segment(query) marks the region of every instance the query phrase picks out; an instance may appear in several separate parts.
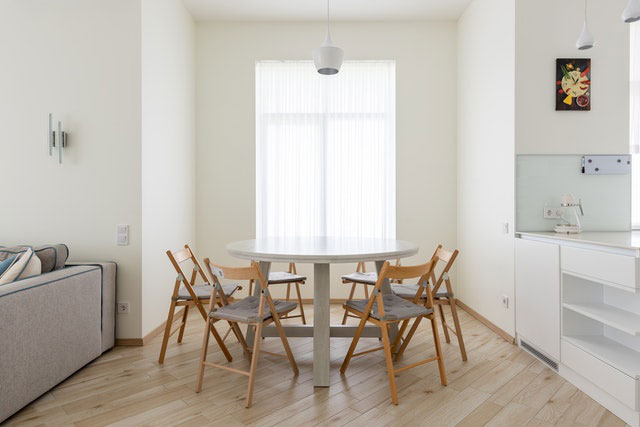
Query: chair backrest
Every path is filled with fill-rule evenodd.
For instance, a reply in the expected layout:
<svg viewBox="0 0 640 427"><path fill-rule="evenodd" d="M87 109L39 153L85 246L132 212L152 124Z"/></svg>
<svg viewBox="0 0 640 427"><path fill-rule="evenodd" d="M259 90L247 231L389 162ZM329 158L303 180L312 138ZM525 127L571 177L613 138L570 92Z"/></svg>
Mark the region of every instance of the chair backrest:
<svg viewBox="0 0 640 427"><path fill-rule="evenodd" d="M179 291L180 283L183 284L195 303L202 315L205 316L204 310L193 288L199 273L204 282L210 286L210 282L202 269L195 255L189 246L190 245L185 245L183 250L175 251L167 250L166 253L178 275L175 282L172 298L177 298ZM187 281L187 276L183 268L182 264L188 261L193 263L190 279Z"/></svg>
<svg viewBox="0 0 640 427"><path fill-rule="evenodd" d="M459 252L457 249L452 252L447 251L442 248L442 245L438 245L434 253L433 258L435 258L437 262L445 264L437 279L436 276L435 269L432 275L433 293L437 293L442 283L445 283L448 293L452 293L451 283L450 281L449 272L453 265L457 257Z"/></svg>
<svg viewBox="0 0 640 427"><path fill-rule="evenodd" d="M226 267L212 263L208 257L204 261L207 269L212 278L214 285L212 291L212 296L210 302L210 310L214 310L216 297L219 297L223 306L228 304L221 287L220 279L239 280L243 280L252 281L260 284L262 291L260 295L259 310L259 318L264 314L264 308L265 300L269 305L272 313L275 313L275 308L268 290L268 284L257 262L252 262L250 267Z"/></svg>
<svg viewBox="0 0 640 427"><path fill-rule="evenodd" d="M190 245L185 245L183 250L175 251L168 250L166 253L175 269L178 274L185 285L194 286L198 273L206 284L211 285L207 277L204 273L195 255L189 246ZM183 268L182 264L190 260L193 264L190 278L187 282L187 277Z"/></svg>
<svg viewBox="0 0 640 427"><path fill-rule="evenodd" d="M357 265L356 272L366 273L366 266L365 262L359 262ZM400 266L401 264L401 260L399 257L395 262L394 266ZM402 284L402 280L400 279L398 280L391 281L393 282Z"/></svg>
<svg viewBox="0 0 640 427"><path fill-rule="evenodd" d="M365 312L369 314L373 306L374 302L377 302L380 319L384 318L384 304L381 291L381 287L385 279L388 279L390 282L394 280L402 280L418 278L419 288L418 295L422 294L426 288L427 294L427 298L424 303L426 307L433 308L433 295L427 283L433 273L437 260L434 256L428 263L412 266L400 266L396 265L392 266L389 262L385 262L379 274L371 296L366 307Z"/></svg>

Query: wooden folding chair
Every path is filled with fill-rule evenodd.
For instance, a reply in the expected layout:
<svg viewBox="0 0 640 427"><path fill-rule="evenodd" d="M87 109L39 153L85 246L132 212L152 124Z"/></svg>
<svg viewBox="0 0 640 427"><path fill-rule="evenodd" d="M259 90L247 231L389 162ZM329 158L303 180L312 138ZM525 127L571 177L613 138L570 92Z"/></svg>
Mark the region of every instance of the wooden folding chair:
<svg viewBox="0 0 640 427"><path fill-rule="evenodd" d="M287 272L270 272L268 283L270 285L283 284L287 284L286 301L290 301L290 295L291 285L295 285L300 314L282 316L281 319L301 318L302 324L306 325L306 320L304 312L303 303L299 286L305 284L307 278L304 276L298 275L295 263L291 262L289 265ZM249 281L249 295L253 295L253 281Z"/></svg>
<svg viewBox="0 0 640 427"><path fill-rule="evenodd" d="M295 309L297 304L293 302L275 301L271 298L266 280L262 274L258 264L254 262L250 267L236 268L224 267L209 263L214 283L210 300L207 325L205 328L196 387L196 392L201 392L205 366L209 366L248 376L249 381L246 399L246 407L251 407L259 352L287 358L296 376L299 372L280 321L280 315L288 313ZM251 354L251 362L249 372L206 361L209 338L209 329L215 330L214 323L219 320L229 321L234 331L238 334L241 345L245 354ZM287 355L260 350L261 338L254 339L253 349L250 350L240 332L238 323L247 323L250 327L254 326L256 338L262 336L263 327L274 322ZM260 297L250 296L230 304L225 296L220 281L221 277L232 280L252 280L261 286ZM221 305L217 307L214 301L219 297L222 301ZM218 342L224 353L226 348L223 342Z"/></svg>
<svg viewBox="0 0 640 427"><path fill-rule="evenodd" d="M341 277L343 284L352 284L348 300L353 299L356 288L358 284L363 284L364 290L365 298L369 298L369 294L368 287L375 285L377 278L377 272L366 272L366 266L365 262L359 262L357 265L356 272L345 275ZM357 318L357 316L350 315L346 309L342 321L342 325L345 325L348 317L352 317ZM400 267L400 259L397 259L395 265ZM396 282L402 284L402 280Z"/></svg>
<svg viewBox="0 0 640 427"><path fill-rule="evenodd" d="M457 305L455 296L452 287L449 273L458 255L459 251L455 249L452 253L442 249L442 245L438 245L433 256L439 263L444 263L444 267L436 280L435 270L430 279L430 283L432 286L432 292L442 320L442 326L447 344L451 342L449 332L456 336L460 349L462 360L467 362L467 355L457 310ZM420 298L427 298L424 292L421 297L418 293L418 285L402 284L404 285L392 285L392 289L395 294L403 298L415 301ZM452 317L454 324L454 328L451 327L446 320L443 309L443 305L448 305L451 310ZM447 291L439 292L443 282ZM407 325L403 324L400 332L403 333Z"/></svg>
<svg viewBox="0 0 640 427"><path fill-rule="evenodd" d="M437 328L437 322L434 310L434 300L430 289L426 287L427 297L422 305L404 299L392 294L382 296L381 287L384 280L419 278L420 291L424 290L427 280L433 273L436 261L433 259L426 264L415 266L392 266L386 261L383 266L369 300L348 300L343 307L347 310L361 319L352 342L341 367L341 372L344 374L352 357L366 354L380 350L384 351L393 404L398 404L397 392L395 382L395 375L401 372L437 360L442 386L447 384L443 358ZM422 318L426 318L430 320L436 352L435 356L423 360L400 368L394 368L392 357L392 347L389 336L389 324L405 321L416 318L409 334L413 336ZM384 346L355 353L358 341L367 322L370 322L380 327L383 345ZM393 349L398 344L399 334L393 344ZM402 351L409 341L405 340Z"/></svg>
<svg viewBox="0 0 640 427"><path fill-rule="evenodd" d="M185 245L183 250L175 251L168 250L166 253L177 273L173 291L171 298L171 302L159 357L159 363L163 364L169 339L175 332L179 331L177 342L181 344L190 308L195 306L204 320L207 320L207 315L203 305L209 302L211 291L211 285L207 277L201 267L195 255L188 245ZM180 325L172 331L171 329L175 312L177 307L185 307ZM234 292L243 287L236 285L225 285L224 290L225 296L231 299ZM193 264L190 280L187 280L187 276L184 271L181 264L190 260ZM198 274L205 283L202 285L195 285Z"/></svg>

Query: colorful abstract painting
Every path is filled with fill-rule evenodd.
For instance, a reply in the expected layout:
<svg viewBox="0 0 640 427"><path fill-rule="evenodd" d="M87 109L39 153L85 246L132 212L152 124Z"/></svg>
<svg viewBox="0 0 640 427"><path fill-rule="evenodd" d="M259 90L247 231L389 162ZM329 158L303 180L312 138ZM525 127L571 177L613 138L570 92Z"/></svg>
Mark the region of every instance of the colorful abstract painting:
<svg viewBox="0 0 640 427"><path fill-rule="evenodd" d="M589 111L591 108L591 59L587 58L582 58L578 59L556 59L556 111Z"/></svg>

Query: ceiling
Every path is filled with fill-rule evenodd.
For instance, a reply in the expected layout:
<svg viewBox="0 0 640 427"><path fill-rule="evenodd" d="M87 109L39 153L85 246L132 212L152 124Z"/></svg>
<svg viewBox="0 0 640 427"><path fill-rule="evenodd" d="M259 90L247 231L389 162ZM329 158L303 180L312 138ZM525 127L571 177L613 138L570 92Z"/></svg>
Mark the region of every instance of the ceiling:
<svg viewBox="0 0 640 427"><path fill-rule="evenodd" d="M182 0L197 21L321 21L326 19L326 0ZM457 20L471 0L332 0L331 5L331 12L332 20L339 21L391 21L414 20Z"/></svg>

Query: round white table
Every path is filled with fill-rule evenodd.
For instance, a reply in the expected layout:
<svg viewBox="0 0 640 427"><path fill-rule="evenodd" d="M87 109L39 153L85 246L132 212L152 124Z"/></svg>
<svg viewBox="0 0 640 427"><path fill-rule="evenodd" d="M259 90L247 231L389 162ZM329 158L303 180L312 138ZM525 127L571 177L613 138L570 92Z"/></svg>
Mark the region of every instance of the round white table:
<svg viewBox="0 0 640 427"><path fill-rule="evenodd" d="M318 387L329 387L330 363L330 337L354 337L356 327L338 325L330 326L330 263L355 263L363 261L374 261L378 272L386 260L401 258L415 255L418 251L418 246L410 242L391 239L312 237L308 238L266 238L234 242L227 245L228 252L235 257L259 262L264 277L268 277L272 262L314 263L314 318L313 325L285 326L285 331L288 337L314 337L314 357L313 361L314 385ZM362 336L374 337L379 335L379 328L367 328ZM278 336L275 327L271 326L263 329L263 336ZM383 294L391 293L390 284L386 280L381 289ZM254 338L250 327L247 336L249 346ZM259 296L259 286L255 286L254 294ZM392 335L396 332L390 331Z"/></svg>

